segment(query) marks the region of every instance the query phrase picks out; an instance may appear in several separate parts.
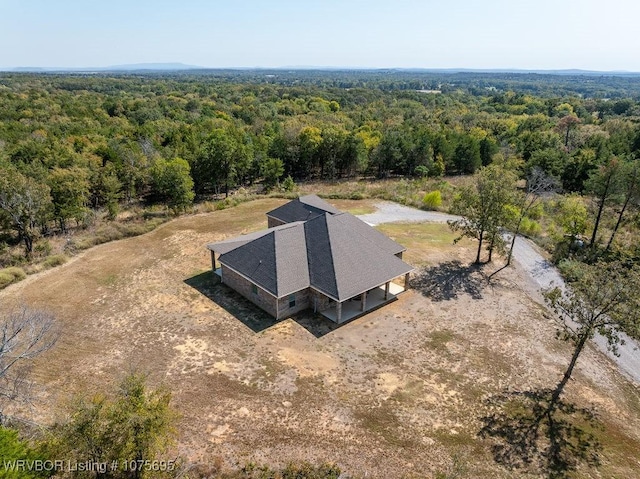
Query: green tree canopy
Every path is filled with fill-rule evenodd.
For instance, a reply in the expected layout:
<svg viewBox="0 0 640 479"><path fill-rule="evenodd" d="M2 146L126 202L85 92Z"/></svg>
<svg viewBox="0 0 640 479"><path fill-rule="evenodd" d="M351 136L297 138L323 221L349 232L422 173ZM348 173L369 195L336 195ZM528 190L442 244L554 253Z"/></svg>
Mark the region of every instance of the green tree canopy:
<svg viewBox="0 0 640 479"><path fill-rule="evenodd" d="M157 195L176 213L189 207L192 203L195 195L193 189L194 183L190 175L190 167L187 161L180 158L175 158L170 160L158 159L153 163L150 173L152 181L152 190Z"/></svg>

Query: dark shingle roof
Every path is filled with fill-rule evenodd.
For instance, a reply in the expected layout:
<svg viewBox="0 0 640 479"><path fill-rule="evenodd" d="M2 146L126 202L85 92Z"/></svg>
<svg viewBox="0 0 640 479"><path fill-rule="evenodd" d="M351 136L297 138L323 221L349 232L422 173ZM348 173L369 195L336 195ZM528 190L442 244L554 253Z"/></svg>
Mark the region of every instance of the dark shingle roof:
<svg viewBox="0 0 640 479"><path fill-rule="evenodd" d="M347 213L332 214L325 212L305 221L295 222L217 243L209 244L208 248L221 254L220 262L240 273L277 297L282 297L310 286L339 301L346 300L413 270L413 268L394 255L406 249L357 218Z"/></svg>
<svg viewBox="0 0 640 479"><path fill-rule="evenodd" d="M395 254L406 251L405 247L394 241L384 234L353 215L345 212L335 216L336 219L342 223L353 232L363 236L383 250L395 255Z"/></svg>
<svg viewBox="0 0 640 479"><path fill-rule="evenodd" d="M274 228L267 230L265 234L256 238L221 255L219 261L248 278L277 297L282 297L305 288L309 286L309 277L307 255L302 224L298 224L284 228ZM219 251L218 244L214 244L212 250Z"/></svg>
<svg viewBox="0 0 640 479"><path fill-rule="evenodd" d="M267 213L267 215L278 219L287 223L298 221L305 221L327 213L336 214L341 212L336 208L315 195L306 195L291 201Z"/></svg>
<svg viewBox="0 0 640 479"><path fill-rule="evenodd" d="M299 197L299 201L305 204L316 208L332 214L337 214L342 212L336 208L316 195L312 194Z"/></svg>
<svg viewBox="0 0 640 479"><path fill-rule="evenodd" d="M340 215L326 215L312 219L304 224L309 264L310 284L332 298L343 301L385 283L415 269L378 245L379 240L371 240L364 232L371 234L374 229L364 223L365 229L354 230L353 225L362 221L356 218L346 220Z"/></svg>
<svg viewBox="0 0 640 479"><path fill-rule="evenodd" d="M263 230L239 236L218 242L207 244L207 248L220 254L225 254L256 239L275 231L282 229L289 228L298 224L302 224L302 222L293 222L269 229Z"/></svg>

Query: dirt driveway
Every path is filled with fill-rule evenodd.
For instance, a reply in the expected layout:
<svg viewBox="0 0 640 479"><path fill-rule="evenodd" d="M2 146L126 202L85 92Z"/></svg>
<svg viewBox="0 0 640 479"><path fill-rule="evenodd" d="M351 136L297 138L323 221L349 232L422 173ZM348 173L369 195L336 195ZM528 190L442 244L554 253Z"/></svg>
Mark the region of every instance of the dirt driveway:
<svg viewBox="0 0 640 479"><path fill-rule="evenodd" d="M282 200L261 200L219 212L179 218L146 235L95 247L61 267L33 276L0 292L0 310L21 302L53 311L60 321L61 341L36 365L35 380L46 389L33 414L35 420L49 422L72 395L107 390L132 368L148 372L153 384L164 383L173 390L174 404L181 414L178 452L192 460L211 460L218 455L229 465L254 461L281 464L290 460L335 461L347 472L373 478L430 477L461 462L471 477L518 477L494 462L489 440L478 437L482 419L490 409L485 400L506 390L542 389L555 383L570 353L564 344L555 339L555 324L521 287L528 280L519 268L509 269L495 282L487 286L483 272L466 266L473 255L473 244L451 245L447 239L418 252L419 238L446 237L448 233L437 225L416 225L414 230L397 228L397 241L412 241L415 246L410 258L424 267L416 278L416 288L402 295L399 300L373 313L338 328L309 314L276 323L224 286L213 283L206 243L266 226L264 212L280 204ZM601 422L618 438L603 454L605 462L599 473L629 478L638 468L636 452L640 449L639 396L601 354L588 349L567 392L578 405L597 406Z"/></svg>

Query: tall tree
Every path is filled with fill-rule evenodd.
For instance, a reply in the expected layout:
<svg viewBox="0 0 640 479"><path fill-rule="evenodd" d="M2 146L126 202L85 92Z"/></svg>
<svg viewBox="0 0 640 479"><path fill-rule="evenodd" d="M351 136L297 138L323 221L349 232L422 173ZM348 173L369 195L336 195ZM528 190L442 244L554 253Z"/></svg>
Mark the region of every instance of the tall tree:
<svg viewBox="0 0 640 479"><path fill-rule="evenodd" d="M574 113L563 116L558 123L558 128L564 135L564 145L566 149L568 146L570 135L571 130L575 128L581 121Z"/></svg>
<svg viewBox="0 0 640 479"><path fill-rule="evenodd" d="M15 230L20 240L24 243L25 253L28 257L32 253L34 242L40 234L41 229L52 207L49 187L23 175L13 168L9 167L0 170L0 213L4 213L11 228Z"/></svg>
<svg viewBox="0 0 640 479"><path fill-rule="evenodd" d="M151 169L152 186L154 193L166 203L168 207L176 213L183 211L192 204L194 197L193 188L194 184L190 174L190 167L187 161L178 157L170 160L159 159L154 162Z"/></svg>
<svg viewBox="0 0 640 479"><path fill-rule="evenodd" d="M479 141L468 135L463 135L458 140L454 155L454 161L456 168L458 174L473 174L482 164L482 160Z"/></svg>
<svg viewBox="0 0 640 479"><path fill-rule="evenodd" d="M615 353L621 340L621 334L625 333L634 338L640 338L640 272L637 267L633 267L617 262L612 263L598 263L594 265L582 265L578 280L567 287L566 291L555 288L544 293L546 301L561 321L563 326L561 338L572 343L574 350L568 366L552 397L552 404L556 404L572 374L576 363L588 340L598 333L607 339L609 349Z"/></svg>
<svg viewBox="0 0 640 479"><path fill-rule="evenodd" d="M587 183L587 188L589 192L593 194L596 202L596 216L592 233L589 245L591 248L595 245L603 211L605 207L617 193L620 168L620 163L617 158L613 157L592 174Z"/></svg>
<svg viewBox="0 0 640 479"><path fill-rule="evenodd" d="M485 240L489 242L490 261L493 249L500 244L502 238L500 231L505 225L507 219L505 208L510 202L515 189L516 177L513 171L499 164L494 164L481 168L476 176L473 185L462 188L460 193L454 201L452 212L461 216L458 220L449 221L448 223L452 230L461 232L456 241L466 236L478 240L478 246L475 263L480 264L481 251Z"/></svg>
<svg viewBox="0 0 640 479"><path fill-rule="evenodd" d="M77 168L56 168L48 175L48 183L51 190L51 195L53 203L53 214L54 218L58 223L61 231L66 232L68 220L73 218L78 222L82 221L87 211L87 205L89 201L90 191L90 186L87 173L83 169Z"/></svg>
<svg viewBox="0 0 640 479"><path fill-rule="evenodd" d="M548 175L540 168L534 167L527 177L525 190L514 197L516 201L517 215L512 233L512 238L507 257L507 265L511 264L515 243L518 236L524 219L534 206L538 204L542 194L553 191L557 186L555 179Z"/></svg>
<svg viewBox="0 0 640 479"><path fill-rule="evenodd" d="M282 160L273 158L267 158L261 165L261 172L263 176L263 184L266 191L269 191L275 187L278 183L284 172L284 169Z"/></svg>
<svg viewBox="0 0 640 479"><path fill-rule="evenodd" d="M621 166L620 177L620 197L618 198L619 208L616 222L606 247L606 251L610 250L618 230L622 223L625 213L632 202L636 201L640 193L640 168L636 159L630 162L625 163Z"/></svg>

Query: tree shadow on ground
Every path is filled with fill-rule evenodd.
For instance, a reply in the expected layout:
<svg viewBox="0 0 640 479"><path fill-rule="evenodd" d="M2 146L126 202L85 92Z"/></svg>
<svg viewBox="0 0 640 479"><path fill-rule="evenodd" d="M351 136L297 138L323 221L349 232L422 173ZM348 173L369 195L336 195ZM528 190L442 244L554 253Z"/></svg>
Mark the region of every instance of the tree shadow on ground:
<svg viewBox="0 0 640 479"><path fill-rule="evenodd" d="M480 438L493 438L494 443L491 448L495 461L511 470L518 469L538 473L554 479L565 478L581 464L592 466L598 466L601 447L593 432L603 427L591 410L577 407L573 404L560 400L554 406L550 405L553 390L541 390L537 391L511 392L494 396L485 401L493 413L480 419L483 425L479 433Z"/></svg>
<svg viewBox="0 0 640 479"><path fill-rule="evenodd" d="M215 277L211 270L186 279L184 283L190 286L205 296L256 333L263 331L282 321L276 321L273 317L231 288L220 282L219 278ZM308 311L304 311L289 318L296 322L317 338L321 337L340 327L345 323L339 325L319 314Z"/></svg>
<svg viewBox="0 0 640 479"><path fill-rule="evenodd" d="M411 287L434 301L442 301L455 299L461 294L468 294L474 299L482 299L482 291L488 284L487 279L481 269L481 265L472 264L468 265L463 265L459 260L454 260L436 265L428 268L422 268L411 280Z"/></svg>

